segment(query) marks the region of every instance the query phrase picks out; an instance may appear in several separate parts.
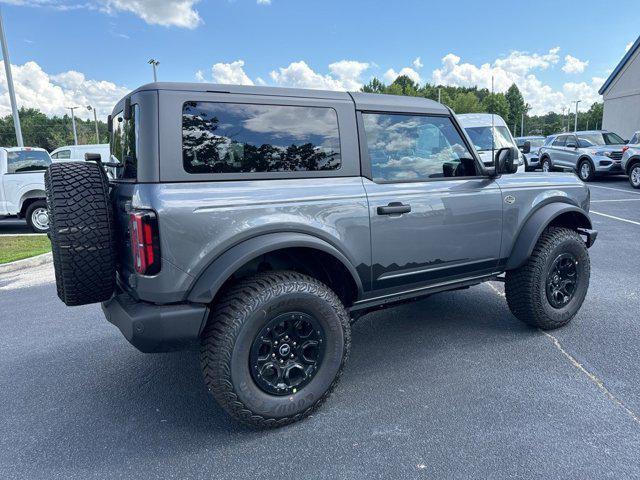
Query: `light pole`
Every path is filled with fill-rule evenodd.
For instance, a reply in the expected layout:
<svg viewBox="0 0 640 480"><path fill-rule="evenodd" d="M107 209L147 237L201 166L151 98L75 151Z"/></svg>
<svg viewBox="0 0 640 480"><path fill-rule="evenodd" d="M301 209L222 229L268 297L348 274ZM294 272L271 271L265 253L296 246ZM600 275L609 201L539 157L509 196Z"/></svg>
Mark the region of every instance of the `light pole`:
<svg viewBox="0 0 640 480"><path fill-rule="evenodd" d="M578 104L581 103L581 100L577 100L576 102L575 100L576 106L575 115L574 132L578 131L577 130L578 111Z"/></svg>
<svg viewBox="0 0 640 480"><path fill-rule="evenodd" d="M96 144L99 144L99 133L96 109L91 106L92 105L87 105L86 107L89 111L93 111L94 117L95 128L96 140Z"/></svg>
<svg viewBox="0 0 640 480"><path fill-rule="evenodd" d="M154 82L157 82L157 67L160 63L160 62L154 59L150 59L148 62L148 64L152 65L153 69L153 74Z"/></svg>
<svg viewBox="0 0 640 480"><path fill-rule="evenodd" d="M78 141L76 127L74 111L76 109L80 107L66 107L66 108L71 110L72 125L73 131L74 141L74 145L78 145Z"/></svg>
<svg viewBox="0 0 640 480"><path fill-rule="evenodd" d="M562 130L564 130L564 118L566 107L562 106L564 107L561 107L562 115L561 120Z"/></svg>
<svg viewBox="0 0 640 480"><path fill-rule="evenodd" d="M0 41L2 49L2 55L4 63L9 94L16 137L18 147L24 147L24 145L19 116L17 106L10 62L8 48L4 31L1 10L0 12Z"/></svg>

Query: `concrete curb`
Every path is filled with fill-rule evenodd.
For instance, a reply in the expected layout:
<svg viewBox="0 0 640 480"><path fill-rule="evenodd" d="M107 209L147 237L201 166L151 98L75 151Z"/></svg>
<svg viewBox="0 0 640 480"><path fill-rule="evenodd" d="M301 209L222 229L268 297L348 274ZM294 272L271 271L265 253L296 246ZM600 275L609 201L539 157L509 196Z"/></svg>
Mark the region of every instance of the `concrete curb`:
<svg viewBox="0 0 640 480"><path fill-rule="evenodd" d="M0 274L11 272L28 268L42 265L52 263L52 253L48 252L40 255L0 265Z"/></svg>

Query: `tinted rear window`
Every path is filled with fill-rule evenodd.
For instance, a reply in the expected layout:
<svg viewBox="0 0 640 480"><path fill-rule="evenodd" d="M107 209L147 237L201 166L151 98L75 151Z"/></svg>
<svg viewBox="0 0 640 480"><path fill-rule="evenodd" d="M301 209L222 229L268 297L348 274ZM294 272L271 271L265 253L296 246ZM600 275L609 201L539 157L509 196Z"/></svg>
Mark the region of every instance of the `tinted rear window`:
<svg viewBox="0 0 640 480"><path fill-rule="evenodd" d="M116 169L116 178L123 179L137 179L137 160L139 121L139 106L135 103L132 107L132 114L130 120L125 120L122 111L113 118L113 123L110 146L110 153L124 167Z"/></svg>
<svg viewBox="0 0 640 480"><path fill-rule="evenodd" d="M22 151L15 151L7 152L8 168L8 173L22 173L34 171L41 171L46 169L51 163L50 156L45 151L29 150L24 150Z"/></svg>
<svg viewBox="0 0 640 480"><path fill-rule="evenodd" d="M183 139L183 166L188 173L247 173L270 172L322 171L338 170L341 166L340 147L337 114L333 108L202 102L186 102L183 107L182 121Z"/></svg>

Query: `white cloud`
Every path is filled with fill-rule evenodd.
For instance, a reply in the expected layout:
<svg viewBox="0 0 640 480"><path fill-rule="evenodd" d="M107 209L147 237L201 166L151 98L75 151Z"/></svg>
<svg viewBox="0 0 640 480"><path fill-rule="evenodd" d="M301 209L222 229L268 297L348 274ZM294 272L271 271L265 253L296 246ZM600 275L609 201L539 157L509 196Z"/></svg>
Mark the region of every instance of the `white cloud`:
<svg viewBox="0 0 640 480"><path fill-rule="evenodd" d="M467 87L491 88L491 81L493 76L495 92L504 92L514 83L518 86L527 102L532 106L531 113L535 115L544 114L550 111L560 111L563 106L568 106L572 100L580 99L587 106L596 101L600 101L600 97L597 91L604 80L596 77L592 78L591 82L565 83L560 90L543 83L532 71L537 70L545 70L559 62L559 49L557 47L544 54L529 54L525 52L513 52L506 57L498 59L491 63L485 63L479 66L471 63L462 62L460 57L451 53L442 58L442 66L433 72L431 81L435 84L462 86Z"/></svg>
<svg viewBox="0 0 640 480"><path fill-rule="evenodd" d="M282 86L316 89L337 90L357 90L363 85L360 76L370 65L367 63L347 60L343 60L329 65L330 74L320 74L316 72L304 61L293 62L286 67L280 67L276 70L270 71L270 77L275 84Z"/></svg>
<svg viewBox="0 0 640 480"><path fill-rule="evenodd" d="M392 83L397 77L402 76L406 76L416 83L420 84L422 81L420 74L410 67L403 67L398 73L392 68L388 69L383 76L383 79L388 83Z"/></svg>
<svg viewBox="0 0 640 480"><path fill-rule="evenodd" d="M570 74L583 73L585 69L588 65L590 61L582 61L577 58L570 55L565 55L565 63L562 68L563 72Z"/></svg>
<svg viewBox="0 0 640 480"><path fill-rule="evenodd" d="M417 57L416 57L412 63L413 67L417 69L419 69L423 67L424 66L421 60L421 57L419 56Z"/></svg>
<svg viewBox="0 0 640 480"><path fill-rule="evenodd" d="M12 65L12 70L18 106L29 108L36 108L48 115L61 115L69 112L65 107L74 106L84 107L90 105L96 109L99 116L103 118L110 114L115 103L129 92L128 88L106 81L87 79L84 74L73 70L53 75L47 73L35 62L31 61L21 65ZM4 63L0 61L0 116L8 115L11 111L4 67ZM92 118L92 113L85 108L81 108L75 111L78 116L85 118Z"/></svg>
<svg viewBox="0 0 640 480"><path fill-rule="evenodd" d="M227 84L250 85L254 85L254 83L244 71L244 66L245 62L242 60L237 60L230 63L217 63L212 66L212 78L215 83ZM195 74L198 80L204 81L204 77L200 71ZM200 78L198 78L198 74L200 74Z"/></svg>
<svg viewBox="0 0 640 480"><path fill-rule="evenodd" d="M124 11L132 13L138 16L148 23L165 26L174 26L191 29L194 29L202 23L202 19L197 11L193 6L201 0L100 0L106 12L119 11Z"/></svg>
<svg viewBox="0 0 640 480"><path fill-rule="evenodd" d="M260 5L271 5L271 0L257 0L257 4Z"/></svg>

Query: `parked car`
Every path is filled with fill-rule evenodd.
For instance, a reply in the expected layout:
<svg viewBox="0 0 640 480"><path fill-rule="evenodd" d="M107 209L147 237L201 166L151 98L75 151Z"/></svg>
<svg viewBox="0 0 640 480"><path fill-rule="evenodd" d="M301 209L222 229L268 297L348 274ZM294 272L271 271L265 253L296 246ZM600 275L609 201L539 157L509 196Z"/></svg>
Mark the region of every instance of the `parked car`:
<svg viewBox="0 0 640 480"><path fill-rule="evenodd" d="M539 151L543 171L549 171L555 169L568 169L576 172L582 181L591 181L596 175L607 174L620 174L624 172L621 166L622 150L625 143L623 139L615 133L603 130L583 131L555 135L551 143L546 143Z"/></svg>
<svg viewBox="0 0 640 480"><path fill-rule="evenodd" d="M490 280L503 279L509 308L522 322L547 330L565 325L576 315L587 293L590 274L588 249L597 237L589 218L589 189L573 174L554 174L553 183L543 177L515 175L518 150L507 140L498 149L496 166L485 167L451 110L435 101L417 97L231 85L154 83L136 89L117 104L110 119L111 153L124 164L109 182L94 162L54 163L46 173L47 195L52 221L51 235L58 296L69 306L101 302L104 314L136 348L146 352L173 350L199 341L203 379L219 403L230 415L253 426L274 427L297 421L312 413L330 394L349 358L351 321L368 312L446 290L458 290Z"/></svg>
<svg viewBox="0 0 640 480"><path fill-rule="evenodd" d="M628 175L629 181L632 187L638 189L640 188L640 144L636 143L632 144L630 141L630 145L623 147L623 154L621 162L621 169ZM635 135L639 135L637 131Z"/></svg>
<svg viewBox="0 0 640 480"><path fill-rule="evenodd" d="M95 153L100 154L103 161L108 161L110 156L109 144L91 144L87 145L72 145L60 147L51 152L51 157L54 162L59 161L71 160L84 161L86 153Z"/></svg>
<svg viewBox="0 0 640 480"><path fill-rule="evenodd" d="M109 144L89 144L87 145L72 145L60 147L51 152L51 157L53 162L76 161L85 161L85 155L90 154L96 154L100 155L100 161L106 163L110 163L110 153ZM115 171L114 167L110 167L104 166L105 171L110 178L115 178Z"/></svg>
<svg viewBox="0 0 640 480"><path fill-rule="evenodd" d="M506 123L502 117L495 114L481 113L457 114L459 120L480 156L484 164L488 166L493 165L494 161L491 155L501 148L517 148L517 145ZM517 157L518 172L525 172L525 166L524 155L518 152Z"/></svg>
<svg viewBox="0 0 640 480"><path fill-rule="evenodd" d="M0 148L0 217L10 217L25 218L31 229L37 233L46 233L49 228L49 218L45 198L44 172L52 163L47 151L41 148L19 147Z"/></svg>
<svg viewBox="0 0 640 480"><path fill-rule="evenodd" d="M534 171L540 167L539 156L539 149L544 145L546 137L542 136L525 136L521 137L516 137L515 140L518 147L524 156L525 166L525 171Z"/></svg>

